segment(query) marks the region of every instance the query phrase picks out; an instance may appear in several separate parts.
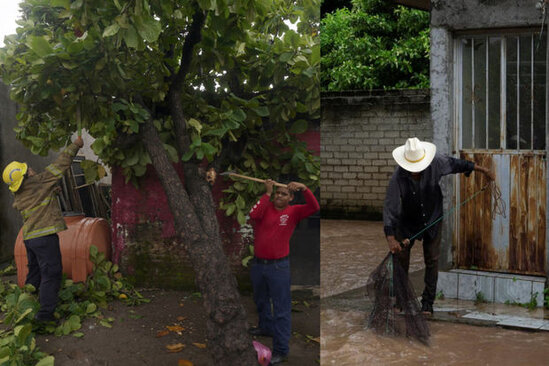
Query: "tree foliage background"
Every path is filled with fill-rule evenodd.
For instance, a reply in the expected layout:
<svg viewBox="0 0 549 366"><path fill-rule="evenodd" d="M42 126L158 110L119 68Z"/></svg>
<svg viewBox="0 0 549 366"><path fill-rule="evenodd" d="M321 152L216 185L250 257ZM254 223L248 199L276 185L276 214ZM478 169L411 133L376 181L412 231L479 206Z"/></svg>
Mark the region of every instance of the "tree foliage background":
<svg viewBox="0 0 549 366"><path fill-rule="evenodd" d="M16 34L6 37L6 47L0 51L1 77L11 88L11 97L21 105L17 136L33 153L44 155L65 145L70 134L84 126L96 139L92 146L95 153L108 165L122 167L126 178L137 184L151 160L139 137L144 123L151 117L172 162L204 161L218 169L238 171L264 178L276 178L280 175L291 175L314 189L318 184L319 161L296 136L307 131L319 116L319 72L320 60L318 0L208 0L186 1L136 0L24 0L21 5L23 12ZM230 187L222 205L228 215L235 215L242 224L247 210L264 188L257 183L239 182ZM186 116L186 126L189 143L185 148L177 145L168 96L175 82L183 84L181 104ZM198 11L205 14L197 56L182 48ZM174 80L181 64L188 69L183 80Z"/></svg>
<svg viewBox="0 0 549 366"><path fill-rule="evenodd" d="M344 7L324 15L321 21L321 86L324 91L418 88L429 88L429 12L407 8L386 0L352 0L352 9Z"/></svg>
<svg viewBox="0 0 549 366"><path fill-rule="evenodd" d="M247 318L223 249L211 188L206 180L204 168L229 169L264 178L288 175L296 177L313 189L318 185L319 161L299 138L320 115L319 67L320 63L319 26L319 1L313 0L24 0L17 34L5 37L6 46L0 50L0 76L10 87L11 96L19 105L17 137L37 155L63 147L75 131L85 127L96 140L91 147L105 163L122 168L127 180L136 184L152 165L167 196L176 231L193 267L197 286L207 313L208 347L216 365L255 364L255 353L246 330ZM222 207L242 224L250 206L265 189L257 183L238 182L227 188ZM181 163L184 177L182 182L172 163Z"/></svg>

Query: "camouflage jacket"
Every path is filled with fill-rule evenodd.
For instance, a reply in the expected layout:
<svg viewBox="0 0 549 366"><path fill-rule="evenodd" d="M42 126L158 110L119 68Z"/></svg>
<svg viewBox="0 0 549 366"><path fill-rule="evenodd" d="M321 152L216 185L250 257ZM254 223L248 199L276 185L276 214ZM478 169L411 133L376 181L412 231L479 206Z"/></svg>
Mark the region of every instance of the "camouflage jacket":
<svg viewBox="0 0 549 366"><path fill-rule="evenodd" d="M78 145L72 144L65 149L53 163L47 166L44 172L25 178L21 187L14 195L14 202L13 207L21 213L23 220L23 239L26 240L53 234L67 229L57 198L55 190L56 184L63 176L63 174L70 166L74 157L79 149Z"/></svg>

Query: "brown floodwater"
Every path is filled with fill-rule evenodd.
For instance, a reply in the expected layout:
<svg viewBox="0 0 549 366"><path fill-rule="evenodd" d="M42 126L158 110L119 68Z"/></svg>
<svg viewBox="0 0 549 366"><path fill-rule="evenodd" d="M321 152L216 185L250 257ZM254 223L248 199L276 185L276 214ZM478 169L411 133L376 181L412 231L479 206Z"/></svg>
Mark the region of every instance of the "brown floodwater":
<svg viewBox="0 0 549 366"><path fill-rule="evenodd" d="M379 336L365 328L366 318L369 312L367 299L363 290L369 274L387 253L387 246L384 239L382 222L325 220L321 220L321 297L323 297L321 315L321 365L432 365L436 366L453 365L495 365L499 366L532 365L549 365L549 332L534 332L506 329L499 327L486 327L446 322L430 321L431 343L429 347L405 338L395 338ZM421 245L412 249L411 271L421 269L423 265Z"/></svg>
<svg viewBox="0 0 549 366"><path fill-rule="evenodd" d="M427 347L417 342L402 338L395 338L379 336L365 328L366 312L353 310L324 309L321 313L321 365L434 365L438 366L451 365L492 365L496 366L537 365L549 365L549 332L529 332L505 329L497 327L486 327L444 322L430 322L431 338L431 345Z"/></svg>
<svg viewBox="0 0 549 366"><path fill-rule="evenodd" d="M321 297L327 297L365 286L370 273L382 260L388 252L388 246L384 235L382 222L339 220L321 220ZM412 249L410 264L410 271L413 272L423 267L423 260L421 242L417 242Z"/></svg>

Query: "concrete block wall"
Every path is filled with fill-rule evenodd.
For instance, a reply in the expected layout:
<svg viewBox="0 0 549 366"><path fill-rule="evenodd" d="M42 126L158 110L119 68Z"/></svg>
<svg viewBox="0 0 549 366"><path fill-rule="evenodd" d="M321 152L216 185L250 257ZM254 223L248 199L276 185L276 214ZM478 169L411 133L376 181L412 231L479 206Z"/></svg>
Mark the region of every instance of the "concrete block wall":
<svg viewBox="0 0 549 366"><path fill-rule="evenodd" d="M387 185L396 165L391 153L394 148L403 144L408 137L417 137L423 140L432 141L433 133L429 106L430 96L428 90L397 90L395 91L372 91L323 93L321 99L322 110L321 131L321 197L322 217L331 218L357 218L380 219Z"/></svg>

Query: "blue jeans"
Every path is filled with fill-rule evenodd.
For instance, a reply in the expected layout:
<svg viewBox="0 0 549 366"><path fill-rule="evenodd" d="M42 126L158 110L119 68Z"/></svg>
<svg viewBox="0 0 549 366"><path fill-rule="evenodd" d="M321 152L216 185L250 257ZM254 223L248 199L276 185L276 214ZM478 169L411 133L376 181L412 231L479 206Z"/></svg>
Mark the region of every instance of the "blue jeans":
<svg viewBox="0 0 549 366"><path fill-rule="evenodd" d="M40 309L36 317L41 320L52 320L54 311L58 301L58 293L61 285L62 275L62 262L58 234L53 234L24 241L27 253L28 265L29 271L26 280L26 284L32 284L39 292Z"/></svg>
<svg viewBox="0 0 549 366"><path fill-rule="evenodd" d="M253 287L254 299L257 309L259 320L259 328L273 335L273 353L285 355L289 353L289 340L291 333L291 313L290 266L289 259L287 258L277 262L268 264L259 263L254 260L251 269L251 279Z"/></svg>

